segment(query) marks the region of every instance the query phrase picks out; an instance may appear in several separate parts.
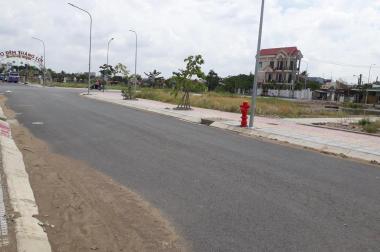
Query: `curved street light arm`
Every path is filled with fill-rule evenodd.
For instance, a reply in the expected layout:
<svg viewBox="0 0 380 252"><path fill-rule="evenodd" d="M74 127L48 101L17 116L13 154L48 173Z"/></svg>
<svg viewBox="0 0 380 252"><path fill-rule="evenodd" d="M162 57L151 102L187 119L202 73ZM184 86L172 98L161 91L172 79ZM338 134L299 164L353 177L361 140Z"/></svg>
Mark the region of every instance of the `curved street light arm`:
<svg viewBox="0 0 380 252"><path fill-rule="evenodd" d="M69 5L82 11L86 13L87 13L90 18L90 39L89 56L89 63L88 80L88 94L90 94L91 78L91 59L92 41L92 21L93 23L92 15L88 11L81 8L71 3L68 3Z"/></svg>
<svg viewBox="0 0 380 252"><path fill-rule="evenodd" d="M33 37L31 38L41 42L43 46L43 86L45 86L46 78L46 53L45 42L43 40L36 37Z"/></svg>

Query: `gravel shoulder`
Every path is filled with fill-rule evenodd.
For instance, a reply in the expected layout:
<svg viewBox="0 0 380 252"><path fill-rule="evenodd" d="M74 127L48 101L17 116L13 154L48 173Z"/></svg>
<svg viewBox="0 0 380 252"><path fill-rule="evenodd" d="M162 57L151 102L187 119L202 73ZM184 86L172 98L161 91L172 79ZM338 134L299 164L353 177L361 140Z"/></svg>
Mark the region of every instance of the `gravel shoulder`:
<svg viewBox="0 0 380 252"><path fill-rule="evenodd" d="M184 241L180 237L171 225L162 216L159 211L151 206L135 193L82 162L49 151L49 146L44 142L36 138L24 127L13 120L15 114L4 106L5 98L1 97L0 103L11 123L13 137L18 147L22 152L25 164L39 209L40 215L36 217L44 224L53 251L173 251L187 251Z"/></svg>

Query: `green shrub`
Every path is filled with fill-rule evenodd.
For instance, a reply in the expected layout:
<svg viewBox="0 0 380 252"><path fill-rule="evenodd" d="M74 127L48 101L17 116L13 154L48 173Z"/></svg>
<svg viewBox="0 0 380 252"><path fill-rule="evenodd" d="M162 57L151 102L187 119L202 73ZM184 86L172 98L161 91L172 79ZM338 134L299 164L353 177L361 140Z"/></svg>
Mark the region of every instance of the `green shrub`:
<svg viewBox="0 0 380 252"><path fill-rule="evenodd" d="M130 100L134 99L133 90L132 92L132 88L133 87L130 86L122 88L121 93L123 97L124 100Z"/></svg>
<svg viewBox="0 0 380 252"><path fill-rule="evenodd" d="M358 123L360 126L364 126L372 124L371 123L369 119L370 118L364 118L360 120L359 119Z"/></svg>

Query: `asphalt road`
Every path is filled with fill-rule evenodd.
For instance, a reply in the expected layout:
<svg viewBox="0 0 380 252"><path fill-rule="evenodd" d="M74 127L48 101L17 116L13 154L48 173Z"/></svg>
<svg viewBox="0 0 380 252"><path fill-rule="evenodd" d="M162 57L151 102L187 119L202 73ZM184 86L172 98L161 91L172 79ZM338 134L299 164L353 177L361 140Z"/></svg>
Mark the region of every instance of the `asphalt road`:
<svg viewBox="0 0 380 252"><path fill-rule="evenodd" d="M48 88L35 88L1 84L0 93L10 89L13 93L7 93L9 106L18 113L18 120L40 138L48 142L55 152L85 161L138 193L156 207L160 209L196 251L380 251L380 168L336 158L308 151L255 140L221 130L183 122L172 118L80 97L78 91ZM43 125L34 125L33 122L43 122Z"/></svg>

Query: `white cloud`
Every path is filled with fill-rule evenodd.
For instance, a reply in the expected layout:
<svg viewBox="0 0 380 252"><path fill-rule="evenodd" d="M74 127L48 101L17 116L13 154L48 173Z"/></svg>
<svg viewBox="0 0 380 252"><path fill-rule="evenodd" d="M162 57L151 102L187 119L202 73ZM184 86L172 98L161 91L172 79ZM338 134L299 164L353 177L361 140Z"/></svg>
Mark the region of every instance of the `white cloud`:
<svg viewBox="0 0 380 252"><path fill-rule="evenodd" d="M134 36L128 29L135 29L139 35L139 60L138 70L140 74L157 68L167 76L183 66L183 59L188 55L201 53L207 61L203 70L213 69L221 75L253 72L261 0L168 0L164 1L152 0L71 0L76 4L90 11L94 17L93 30L93 71L97 71L99 65L105 63L108 38L115 37L111 45L110 61L113 65L121 61L133 71L134 55ZM368 76L368 67L343 67L325 63L336 62L351 65L369 65L378 61L380 54L379 42L380 26L380 3L375 0L352 1L348 0L286 0L272 0L266 2L263 39L263 47L297 46L302 50L312 75L339 78L353 81L352 75L360 73ZM66 1L56 0L0 0L0 32L1 50L18 49L41 53L41 46L37 41L31 40L31 35L45 39L47 47L47 66L59 71L64 70L72 72L87 71L89 18L83 13L67 5ZM380 68L374 68L372 76L380 75Z"/></svg>

